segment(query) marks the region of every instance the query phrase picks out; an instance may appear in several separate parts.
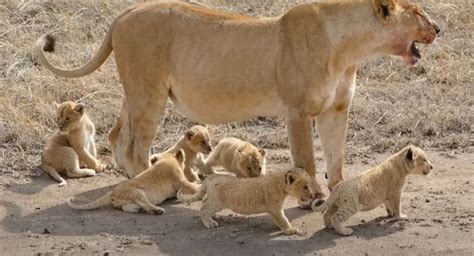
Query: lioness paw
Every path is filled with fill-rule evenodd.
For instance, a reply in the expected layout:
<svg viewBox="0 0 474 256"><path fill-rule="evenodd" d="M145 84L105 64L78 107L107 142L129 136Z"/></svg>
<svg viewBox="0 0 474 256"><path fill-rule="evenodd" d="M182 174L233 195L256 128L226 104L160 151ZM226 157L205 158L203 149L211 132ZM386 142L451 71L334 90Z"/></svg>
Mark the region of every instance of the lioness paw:
<svg viewBox="0 0 474 256"><path fill-rule="evenodd" d="M65 180L61 181L58 185L58 187L62 187L67 185L67 182Z"/></svg>

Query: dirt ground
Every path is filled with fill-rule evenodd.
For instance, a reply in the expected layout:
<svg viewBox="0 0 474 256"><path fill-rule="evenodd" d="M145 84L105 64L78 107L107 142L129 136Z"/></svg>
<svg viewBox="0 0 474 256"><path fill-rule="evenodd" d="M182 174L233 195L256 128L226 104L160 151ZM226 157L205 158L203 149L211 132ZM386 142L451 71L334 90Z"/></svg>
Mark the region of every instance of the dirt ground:
<svg viewBox="0 0 474 256"><path fill-rule="evenodd" d="M287 216L294 225L308 232L305 236L283 236L267 215L241 216L225 211L220 213L218 219L219 227L207 230L199 220L199 202L188 206L169 199L164 205L167 212L163 215L132 214L108 208L91 211L75 211L65 204L66 198L76 195L78 200L93 200L109 190L111 186L125 179L111 172L100 174L96 177L70 180L66 187L60 187L48 177L37 170L35 176L20 179L5 175L1 182L0 233L0 250L3 255L112 255L131 254L135 255L155 253L177 255L295 255L299 254L322 255L430 255L470 255L474 252L473 235L474 203L473 190L474 176L474 160L472 153L454 154L430 151L429 155L435 167L434 173L430 177L411 176L406 186L402 206L409 219L405 221L394 222L383 218L386 210L381 207L369 212L356 214L348 223L356 230L351 237L343 237L323 228L321 214L297 208L295 200L289 199L285 204ZM365 164L348 166L350 176L384 160L387 155L379 155Z"/></svg>

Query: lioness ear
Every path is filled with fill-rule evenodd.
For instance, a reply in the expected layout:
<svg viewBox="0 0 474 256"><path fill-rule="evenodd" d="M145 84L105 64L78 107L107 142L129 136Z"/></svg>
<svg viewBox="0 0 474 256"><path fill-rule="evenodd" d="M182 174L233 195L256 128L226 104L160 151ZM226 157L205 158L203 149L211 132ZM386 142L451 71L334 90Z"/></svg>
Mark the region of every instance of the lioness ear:
<svg viewBox="0 0 474 256"><path fill-rule="evenodd" d="M406 153L406 159L410 161L414 160L416 157L415 153L412 147L410 145Z"/></svg>
<svg viewBox="0 0 474 256"><path fill-rule="evenodd" d="M266 151L263 149L259 149L259 153L263 156L261 157L265 157L266 155Z"/></svg>
<svg viewBox="0 0 474 256"><path fill-rule="evenodd" d="M193 131L189 130L188 130L185 135L187 140L191 140L195 134Z"/></svg>
<svg viewBox="0 0 474 256"><path fill-rule="evenodd" d="M294 176L295 175L294 171L288 171L285 175L286 182L289 186L290 185L296 180Z"/></svg>
<svg viewBox="0 0 474 256"><path fill-rule="evenodd" d="M376 12L380 17L386 21L390 21L391 20L390 18L395 8L395 4L394 0L373 0L373 6Z"/></svg>
<svg viewBox="0 0 474 256"><path fill-rule="evenodd" d="M183 150L181 149L175 153L175 157L177 160L177 161L181 163L184 162L185 158L185 154Z"/></svg>
<svg viewBox="0 0 474 256"><path fill-rule="evenodd" d="M74 108L74 110L82 115L83 113L84 115L84 105L82 104L77 104Z"/></svg>

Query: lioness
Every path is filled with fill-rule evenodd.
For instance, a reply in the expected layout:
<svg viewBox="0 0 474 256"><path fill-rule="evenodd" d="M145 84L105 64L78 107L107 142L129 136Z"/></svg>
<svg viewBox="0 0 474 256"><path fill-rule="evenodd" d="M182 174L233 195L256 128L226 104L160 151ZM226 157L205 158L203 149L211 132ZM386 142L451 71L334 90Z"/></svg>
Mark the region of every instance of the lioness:
<svg viewBox="0 0 474 256"><path fill-rule="evenodd" d="M267 175L254 178L238 178L230 175L216 174L212 175L205 179L199 191L193 195L184 195L178 192L178 200L189 203L200 200L205 196L200 212L202 221L207 228L215 227L219 224L212 218L216 213L225 209L229 209L240 214L250 214L267 213L271 215L276 223L283 232L288 235L297 234L304 234L297 229L291 226L283 211L283 205L284 201L287 196L292 196L303 202L309 202L315 197L311 188L311 180L308 174L302 168L293 168L289 170L271 172Z"/></svg>
<svg viewBox="0 0 474 256"><path fill-rule="evenodd" d="M385 161L380 165L364 172L357 176L337 184L326 202L317 207L313 201L313 210L317 211L321 211L325 210L324 217L325 226L329 228L333 227L339 234L346 235L351 235L353 230L345 227L341 224L350 217L360 211L366 211L374 209L381 204L385 205L389 216L392 216L398 219L407 217L401 213L401 206L400 206L403 189L407 175L412 174L425 175L429 175L433 167L429 161L424 151L419 148L412 146L408 146Z"/></svg>
<svg viewBox="0 0 474 256"><path fill-rule="evenodd" d="M101 163L97 158L96 146L94 141L95 129L94 125L87 115L83 104L77 104L71 101L67 101L60 104L53 103L57 110L56 121L60 130L48 139L42 153L41 160L41 168L53 178L59 182L59 186L64 186L67 184L66 180L59 175L60 172L65 172L68 177L76 178L90 176L94 176L98 172L103 171L107 166ZM88 168L80 168L85 166Z"/></svg>
<svg viewBox="0 0 474 256"><path fill-rule="evenodd" d="M69 198L67 202L72 208L80 210L89 210L104 206L111 205L116 208L121 209L126 212L137 213L141 209L150 214L163 214L165 209L156 205L161 203L167 199L175 196L178 189L183 192L192 194L198 191L199 185L189 182L184 175L183 171L185 158L184 152L180 150L175 153L168 153L164 155L151 167L134 178L118 184L113 190L102 197L88 204L80 205L72 203L72 198Z"/></svg>
<svg viewBox="0 0 474 256"><path fill-rule="evenodd" d="M68 77L82 77L99 68L113 50L125 95L119 119L108 135L117 164L131 173L135 170L143 170L150 166L149 151L168 99L172 100L177 109L187 118L200 123L217 123L243 120L258 116L285 115L289 142L294 166L302 166L314 181L314 186L320 198L324 196L315 176L316 170L314 158L312 120L317 117L318 129L325 157L330 189L344 178L342 173L348 113L355 87L356 64L377 55L399 55L409 64L414 64L422 57L415 44L431 44L441 29L417 4L404 0L361 0L357 1L316 2L297 5L281 16L270 18L258 18L226 13L183 3L144 3L128 8L114 20L97 54L84 66L71 70L61 69L49 63L42 50L54 50L53 37L49 35L42 36L36 43L35 50L41 64L59 76Z"/></svg>
<svg viewBox="0 0 474 256"><path fill-rule="evenodd" d="M197 167L196 161L202 162L202 154L209 154L212 150L211 141L211 137L207 128L203 126L197 125L188 129L180 140L173 146L164 152L151 156L150 160L152 164L158 160L163 154L170 153L174 153L180 150L183 150L186 156L184 166L184 173L187 179L192 182L199 181L199 177L192 171L193 167Z"/></svg>
<svg viewBox="0 0 474 256"><path fill-rule="evenodd" d="M206 158L204 163L199 168L201 174L210 175L214 173L212 167L217 166L221 166L225 168L225 170L234 174L238 177L248 178L253 177L257 177L265 174L266 164L266 153L264 149L259 149L250 143L236 138L229 138L221 139L210 155Z"/></svg>

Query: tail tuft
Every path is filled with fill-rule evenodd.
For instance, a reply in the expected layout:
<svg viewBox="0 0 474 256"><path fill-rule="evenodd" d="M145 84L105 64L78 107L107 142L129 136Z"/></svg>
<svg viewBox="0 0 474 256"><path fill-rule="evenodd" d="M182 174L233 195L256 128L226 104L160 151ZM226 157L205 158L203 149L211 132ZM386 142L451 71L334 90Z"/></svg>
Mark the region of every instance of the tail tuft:
<svg viewBox="0 0 474 256"><path fill-rule="evenodd" d="M56 40L54 36L51 34L47 34L45 35L44 36L44 43L43 50L47 52L54 52L55 48L55 44Z"/></svg>

